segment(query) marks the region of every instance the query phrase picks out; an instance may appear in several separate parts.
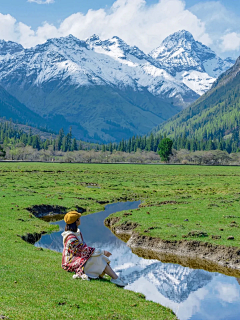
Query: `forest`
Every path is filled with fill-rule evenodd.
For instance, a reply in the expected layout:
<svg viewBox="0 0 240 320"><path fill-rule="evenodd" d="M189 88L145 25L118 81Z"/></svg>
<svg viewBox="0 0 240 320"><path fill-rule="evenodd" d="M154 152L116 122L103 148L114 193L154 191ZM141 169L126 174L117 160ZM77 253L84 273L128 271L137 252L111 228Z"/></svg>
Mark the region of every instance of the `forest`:
<svg viewBox="0 0 240 320"><path fill-rule="evenodd" d="M114 151L119 151L129 153L140 151L150 151L157 152L159 144L162 139L166 137L166 133L154 135L152 132L149 136L133 136L127 140L123 140L118 143L99 144L95 143L90 143L78 140L73 137L71 130L66 134L62 128L57 135L52 135L52 138L41 139L39 135L33 134L31 129L27 132L25 132L21 129L16 128L12 122L5 122L0 124L0 144L5 151L7 148L12 150L16 148L30 146L34 149L41 150L48 150L49 148L54 151L60 151L65 152L83 150L109 151L111 153ZM192 152L197 151L202 151L219 150L226 151L230 154L231 153L239 152L239 133L237 130L225 137L219 135L218 137L205 131L200 140L196 138L190 138L186 132L176 138L172 137L173 143L173 149L178 150L185 149Z"/></svg>

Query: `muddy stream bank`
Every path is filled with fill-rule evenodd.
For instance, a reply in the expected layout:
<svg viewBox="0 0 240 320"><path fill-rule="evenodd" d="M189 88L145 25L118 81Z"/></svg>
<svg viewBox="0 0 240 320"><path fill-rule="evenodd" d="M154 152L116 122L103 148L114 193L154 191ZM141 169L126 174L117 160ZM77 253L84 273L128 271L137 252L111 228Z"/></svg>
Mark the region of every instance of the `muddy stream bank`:
<svg viewBox="0 0 240 320"><path fill-rule="evenodd" d="M115 271L129 283L125 289L143 293L147 299L159 303L172 309L176 314L180 320L211 320L238 320L240 312L240 281L237 274L229 273L224 265L215 264L213 261L207 260L203 263L201 259L182 257L180 253L178 256L174 250L164 252L162 244L150 243L152 240L147 237L143 238L134 233L134 229L130 230L114 230L118 236L117 238L104 224L104 220L111 214L118 211L136 209L140 201L110 204L106 206L104 211L81 217L81 231L86 242L90 246L97 248L101 248L112 252L111 260L111 264ZM62 252L63 247L61 233L63 232L65 225L64 221L51 222L59 226L60 231L49 234L42 235L39 241L35 243L35 246ZM203 269L213 271L217 271L237 276L229 276L216 272L209 272ZM113 221L107 221L108 226L114 229L114 225ZM128 241L129 246L123 241L119 237Z"/></svg>

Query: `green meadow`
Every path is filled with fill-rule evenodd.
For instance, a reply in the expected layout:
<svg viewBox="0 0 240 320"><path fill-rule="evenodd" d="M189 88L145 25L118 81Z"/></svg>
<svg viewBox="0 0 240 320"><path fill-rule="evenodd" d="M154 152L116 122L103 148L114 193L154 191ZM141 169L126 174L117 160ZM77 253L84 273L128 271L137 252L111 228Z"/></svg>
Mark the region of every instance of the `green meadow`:
<svg viewBox="0 0 240 320"><path fill-rule="evenodd" d="M172 240L195 240L230 246L240 246L239 224L240 220L239 202L240 198L240 167L173 166L163 165L125 165L18 163L8 163L0 162L0 273L1 277L0 296L0 314L11 319L66 319L70 318L101 319L176 319L175 315L168 309L144 299L143 295L118 288L106 280L84 281L72 279L72 275L61 269L61 254L36 247L22 240L21 236L31 233L53 232L57 227L35 217L27 209L34 205L58 205L69 209L84 208L87 214L103 210L104 204L129 200L142 200L142 207L125 216L123 212L114 215L121 217L120 223L127 221L139 223L136 232L149 236ZM227 240L230 235L235 240ZM220 237L212 238L212 234Z"/></svg>

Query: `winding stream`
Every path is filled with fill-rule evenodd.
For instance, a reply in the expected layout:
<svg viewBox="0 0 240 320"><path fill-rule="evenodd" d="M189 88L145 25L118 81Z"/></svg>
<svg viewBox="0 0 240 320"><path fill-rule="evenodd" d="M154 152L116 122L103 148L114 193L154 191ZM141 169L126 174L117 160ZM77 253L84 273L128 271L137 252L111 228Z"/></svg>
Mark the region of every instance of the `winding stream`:
<svg viewBox="0 0 240 320"><path fill-rule="evenodd" d="M111 265L115 271L128 281L129 285L125 289L143 293L147 299L161 304L172 309L180 320L240 320L240 279L223 275L218 273L211 273L204 270L199 270L187 268L176 264L164 263L157 260L152 260L144 259L132 253L129 247L122 241L115 236L108 228L104 226L104 219L113 213L118 211L136 209L141 201L129 202L110 204L106 206L104 211L81 217L81 229L85 242L91 247L106 249L112 253L111 260ZM60 231L45 235L34 245L36 246L62 252L63 247L61 234L66 226L64 221L52 222L60 226Z"/></svg>

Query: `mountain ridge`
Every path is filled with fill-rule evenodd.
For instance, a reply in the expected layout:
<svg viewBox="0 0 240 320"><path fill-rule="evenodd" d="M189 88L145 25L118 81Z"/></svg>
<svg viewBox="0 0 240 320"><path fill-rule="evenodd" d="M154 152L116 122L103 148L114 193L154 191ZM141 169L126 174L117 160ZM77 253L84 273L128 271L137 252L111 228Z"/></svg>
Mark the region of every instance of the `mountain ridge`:
<svg viewBox="0 0 240 320"><path fill-rule="evenodd" d="M29 49L25 49L15 43L0 41L0 83L7 91L30 109L44 118L61 117L68 123L75 123L72 130L80 139L78 125L85 130L85 135L94 140L104 142L125 139L134 134L144 135L157 125L178 112L182 108L196 100L203 91L215 80L206 73L194 70L192 73L174 76L164 67L164 62L146 54L135 46L130 46L117 36L103 41L95 34L85 41L70 35L66 37L49 39L45 43ZM186 32L172 34L172 39L178 35L186 38ZM190 39L194 47L196 43L190 33L188 43ZM108 125L107 120L116 125ZM195 82L195 87L188 84ZM12 53L6 54L7 50Z"/></svg>

